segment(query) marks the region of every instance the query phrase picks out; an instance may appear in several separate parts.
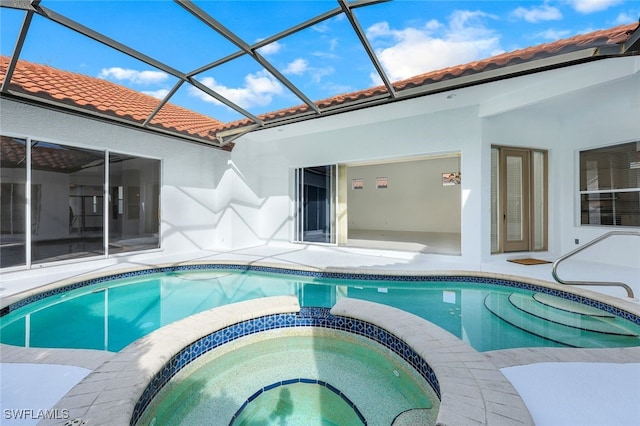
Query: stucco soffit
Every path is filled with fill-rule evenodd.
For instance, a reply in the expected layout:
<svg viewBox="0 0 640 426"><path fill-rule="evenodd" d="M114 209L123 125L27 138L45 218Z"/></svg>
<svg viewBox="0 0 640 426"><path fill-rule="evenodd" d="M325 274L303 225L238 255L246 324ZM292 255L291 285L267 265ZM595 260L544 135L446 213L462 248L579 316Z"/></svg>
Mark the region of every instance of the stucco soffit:
<svg viewBox="0 0 640 426"><path fill-rule="evenodd" d="M612 58L586 63L542 73L533 74L510 80L506 87L496 91L497 95L486 100L479 105L479 117L486 118L522 108L536 104L581 90L615 81L623 78L627 78L638 73L638 59L634 56L624 58Z"/></svg>

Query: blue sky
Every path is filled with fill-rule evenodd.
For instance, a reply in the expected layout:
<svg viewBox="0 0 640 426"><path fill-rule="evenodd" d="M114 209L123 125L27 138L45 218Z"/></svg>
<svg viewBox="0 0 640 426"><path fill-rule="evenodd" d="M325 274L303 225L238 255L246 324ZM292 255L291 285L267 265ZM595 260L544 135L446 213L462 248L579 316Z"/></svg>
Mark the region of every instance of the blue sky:
<svg viewBox="0 0 640 426"><path fill-rule="evenodd" d="M356 17L391 80L395 81L433 70L477 60L507 51L552 41L582 33L639 21L640 0L456 1L397 0L356 9ZM217 34L175 3L167 0L127 1L99 0L90 1L42 0L41 5L102 33L182 72L190 72L239 50L235 46ZM317 100L382 84L347 19L340 15L260 49L260 53L310 99ZM176 78L38 16L33 21L21 55L22 59L108 80L161 99L176 83ZM195 3L250 45L324 12L338 7L336 0L210 1L195 1ZM197 75L198 80L253 114L259 114L301 104L301 100L247 55ZM202 91L184 84L170 101L224 121L242 118L240 114L218 103ZM1 8L1 53L8 56L12 53L24 11Z"/></svg>

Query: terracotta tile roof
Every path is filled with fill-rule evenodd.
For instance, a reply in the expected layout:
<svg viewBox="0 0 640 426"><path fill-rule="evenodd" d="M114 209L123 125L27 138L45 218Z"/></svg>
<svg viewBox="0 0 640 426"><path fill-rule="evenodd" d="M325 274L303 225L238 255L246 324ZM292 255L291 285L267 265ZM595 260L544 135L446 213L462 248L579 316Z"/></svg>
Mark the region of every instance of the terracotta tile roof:
<svg viewBox="0 0 640 426"><path fill-rule="evenodd" d="M424 74L407 79L394 84L396 91L427 84L431 82L441 81L462 76L522 63L584 49L624 43L639 24L630 24L616 27L606 30L601 30L553 42L530 47L505 53L485 59Z"/></svg>
<svg viewBox="0 0 640 426"><path fill-rule="evenodd" d="M90 112L95 112L140 124L144 122L161 102L157 99L105 80L19 60L12 77L9 91L33 95L41 98L76 107L80 107ZM224 123L212 118L173 104L167 103L151 121L150 126L180 134L216 142L214 130ZM4 81L9 61L8 57L0 56L0 81Z"/></svg>
<svg viewBox="0 0 640 426"><path fill-rule="evenodd" d="M530 47L505 53L485 59L429 72L393 83L393 87L397 92L434 83L453 79L464 76L476 74L509 66L580 50L624 43L637 28L639 24L635 23L597 31L553 42ZM356 102L379 96L385 96L389 93L384 85L372 88L340 95L316 102L320 109ZM259 116L265 123L276 120L301 114L309 114L310 110L306 104L265 114ZM226 124L221 130L240 128L253 123L249 119L244 119Z"/></svg>
<svg viewBox="0 0 640 426"><path fill-rule="evenodd" d="M56 102L141 124L159 104L159 100L108 81L19 60L8 89L13 92L33 95ZM411 78L393 83L394 89L400 94L405 90L420 87L428 89L429 84L448 81L464 76L475 75L488 71L580 50L624 43L637 28L639 24L631 24L598 31L502 54L489 58L422 74ZM216 143L215 132L242 128L254 123L248 118L225 124L212 118L172 104L166 104L149 124L154 127ZM336 96L315 102L321 110L332 107L348 106L360 101L369 101L377 97L389 100L386 87L379 86L368 89ZM266 124L285 118L293 118L304 115L314 116L306 104L259 115ZM4 80L9 59L3 55L0 59L0 81ZM231 150L234 144L227 144L224 149Z"/></svg>

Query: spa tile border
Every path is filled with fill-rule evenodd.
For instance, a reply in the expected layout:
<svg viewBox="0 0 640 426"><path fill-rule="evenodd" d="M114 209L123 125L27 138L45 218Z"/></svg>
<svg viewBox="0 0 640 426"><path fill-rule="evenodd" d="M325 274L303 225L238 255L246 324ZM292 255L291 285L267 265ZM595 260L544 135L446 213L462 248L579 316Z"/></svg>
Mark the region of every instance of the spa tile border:
<svg viewBox="0 0 640 426"><path fill-rule="evenodd" d="M130 271L97 277L65 285L31 295L8 305L0 310L0 318L15 310L44 298L87 286L104 283L116 279L130 278L149 275L157 273L165 273L189 271L223 270L260 272L322 278L353 280L365 280L370 281L381 280L397 282L432 282L441 281L459 283L468 283L497 285L543 293L591 306L640 325L640 315L586 296L541 285L511 279L491 277L484 274L468 275L462 274L458 275L438 274L430 275L412 274L356 273L300 269L252 264L226 263L205 263L164 266Z"/></svg>
<svg viewBox="0 0 640 426"><path fill-rule="evenodd" d="M409 346L406 342L379 326L354 318L332 315L329 308L316 308L302 307L299 312L274 314L255 318L234 324L207 335L185 347L173 356L151 380L135 405L131 419L130 425L135 425L153 399L170 379L190 363L211 350L245 336L270 330L286 328L313 327L329 329L351 333L365 337L378 343L394 352L414 368L429 384L439 399L441 398L440 389L437 377L428 363Z"/></svg>
<svg viewBox="0 0 640 426"><path fill-rule="evenodd" d="M276 382L262 388L250 396L236 412L229 423L229 426L232 426L238 417L247 406L250 403L265 392L279 388L277 387L298 383L308 384L322 386L340 397L345 403L351 407L362 423L366 426L368 423L358 408L346 395L329 383L321 380L305 378L296 378L294 379L289 379Z"/></svg>

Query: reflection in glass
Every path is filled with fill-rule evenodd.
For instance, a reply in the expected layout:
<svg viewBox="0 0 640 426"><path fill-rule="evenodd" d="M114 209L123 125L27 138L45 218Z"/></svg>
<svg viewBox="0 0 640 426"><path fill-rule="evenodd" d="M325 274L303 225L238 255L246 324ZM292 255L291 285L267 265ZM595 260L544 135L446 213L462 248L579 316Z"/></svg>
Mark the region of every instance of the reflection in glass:
<svg viewBox="0 0 640 426"><path fill-rule="evenodd" d="M0 267L27 266L33 264L154 248L159 248L160 161L39 141L1 136L0 169L2 175L0 201ZM105 200L107 184L105 162L108 157L110 167L108 192ZM106 225L109 226L108 240L110 245L106 248Z"/></svg>
<svg viewBox="0 0 640 426"><path fill-rule="evenodd" d="M336 165L302 168L296 171L297 205L298 214L297 233L297 241L335 243L335 205L336 183Z"/></svg>
<svg viewBox="0 0 640 426"><path fill-rule="evenodd" d="M626 192L604 193L581 194L581 224L586 225L630 226L635 227L640 226L640 192L624 191Z"/></svg>
<svg viewBox="0 0 640 426"><path fill-rule="evenodd" d="M160 161L156 160L110 153L109 172L110 199L109 212L109 253L114 253L155 248L159 247L159 204L160 182Z"/></svg>
<svg viewBox="0 0 640 426"><path fill-rule="evenodd" d="M533 181L531 189L533 206L531 211L533 228L533 250L545 250L546 246L546 213L547 209L546 202L546 153L539 151L532 151L532 177Z"/></svg>
<svg viewBox="0 0 640 426"><path fill-rule="evenodd" d="M638 227L640 223L640 142L633 142L604 147L580 152L581 225L627 226Z"/></svg>
<svg viewBox="0 0 640 426"><path fill-rule="evenodd" d="M637 189L640 185L640 142L633 142L584 151L580 152L580 191L600 191L626 189Z"/></svg>
<svg viewBox="0 0 640 426"><path fill-rule="evenodd" d="M507 172L506 187L507 196L506 201L507 241L517 241L522 239L523 233L523 221L522 217L523 201L522 197L523 193L522 173L523 167L522 162L522 158L518 156L507 156L506 161Z"/></svg>
<svg viewBox="0 0 640 426"><path fill-rule="evenodd" d="M0 169L2 177L0 199L0 267L24 265L26 261L26 254L25 245L26 239L25 224L26 218L25 213L26 191L26 140L14 138L2 136L0 140L1 147L0 154Z"/></svg>
<svg viewBox="0 0 640 426"><path fill-rule="evenodd" d="M103 225L104 173L105 157L104 152L71 147L47 142L33 141L32 145L31 162L32 169L31 222L32 245L31 250L33 263L61 260L104 254Z"/></svg>

